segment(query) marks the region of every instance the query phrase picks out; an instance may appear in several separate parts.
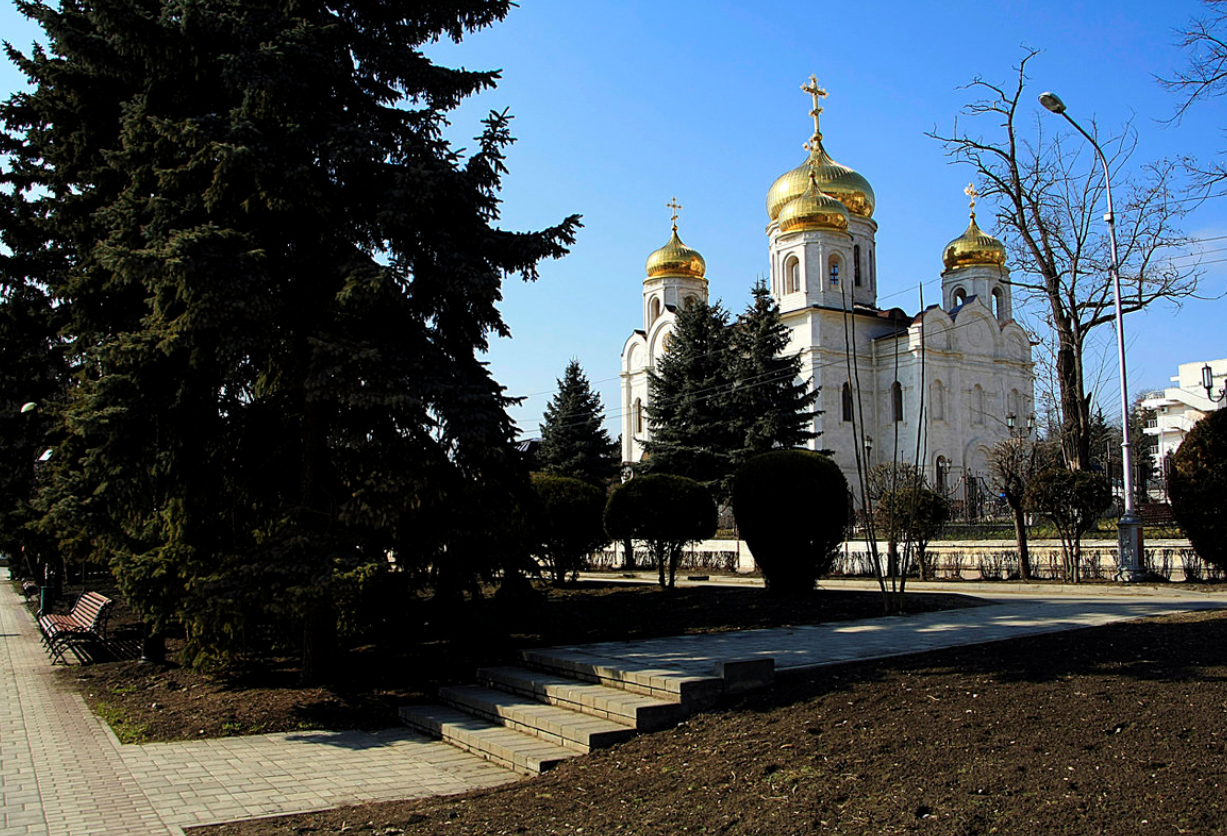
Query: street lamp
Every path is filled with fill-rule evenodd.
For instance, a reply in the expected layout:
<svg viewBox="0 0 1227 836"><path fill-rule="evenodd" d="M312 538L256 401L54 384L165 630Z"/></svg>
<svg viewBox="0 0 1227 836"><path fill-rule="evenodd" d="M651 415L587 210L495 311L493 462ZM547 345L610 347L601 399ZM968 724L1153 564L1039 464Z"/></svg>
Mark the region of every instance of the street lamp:
<svg viewBox="0 0 1227 836"><path fill-rule="evenodd" d="M1213 383L1214 377L1212 367L1207 362L1202 369L1202 386L1206 389L1207 397L1215 406L1221 400L1227 397L1227 380L1217 396L1213 395Z"/></svg>
<svg viewBox="0 0 1227 836"><path fill-rule="evenodd" d="M1122 415L1122 455L1124 502L1124 512L1118 523L1118 579L1129 581L1142 580L1146 574L1140 563L1142 552L1142 523L1136 513L1133 480L1133 462L1130 436L1125 344L1117 248L1109 168L1106 157L1097 141L1067 114L1065 104L1054 92L1044 92L1038 98L1044 108L1065 118L1092 146L1103 168L1107 208L1104 218L1110 238L1110 256L1109 275L1113 284Z"/></svg>
<svg viewBox="0 0 1227 836"><path fill-rule="evenodd" d="M1006 423L1010 436L1019 438L1030 437L1035 430L1036 425L1036 421L1034 413L1029 414L1026 419L1025 427L1018 427L1017 422L1017 417L1015 413L1009 412L1006 417ZM1018 432L1014 432L1017 428Z"/></svg>

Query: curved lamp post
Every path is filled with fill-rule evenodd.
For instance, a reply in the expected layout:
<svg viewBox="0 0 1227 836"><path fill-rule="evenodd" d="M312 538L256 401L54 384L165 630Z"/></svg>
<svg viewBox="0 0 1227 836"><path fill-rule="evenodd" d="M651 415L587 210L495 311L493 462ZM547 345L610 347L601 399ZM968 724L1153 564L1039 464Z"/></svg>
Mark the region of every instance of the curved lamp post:
<svg viewBox="0 0 1227 836"><path fill-rule="evenodd" d="M1110 256L1109 275L1113 284L1122 413L1122 447L1124 512L1118 523L1118 580L1134 581L1143 579L1146 574L1140 563L1142 552L1142 525L1135 508L1133 465L1129 421L1129 409L1125 345L1116 235L1109 169L1106 157L1097 141L1067 113L1065 104L1054 92L1044 92L1039 97L1040 103L1048 110L1065 118L1092 146L1103 168L1107 207L1104 219L1108 229L1110 242Z"/></svg>

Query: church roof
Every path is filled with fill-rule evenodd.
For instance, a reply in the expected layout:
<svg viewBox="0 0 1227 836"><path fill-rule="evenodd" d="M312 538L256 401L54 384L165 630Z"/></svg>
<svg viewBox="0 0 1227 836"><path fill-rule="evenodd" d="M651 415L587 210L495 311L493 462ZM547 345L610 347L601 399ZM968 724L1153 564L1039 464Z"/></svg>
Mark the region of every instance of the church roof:
<svg viewBox="0 0 1227 836"><path fill-rule="evenodd" d="M810 113L814 120L814 133L805 145L810 154L802 164L778 177L769 189L767 197L767 210L770 220L776 221L789 203L805 194L812 178L821 192L841 202L850 214L871 219L875 206L875 198L873 190L866 178L854 170L835 161L824 148L819 127L820 101L827 93L818 86L816 77L811 76L810 83L800 88L813 97L813 108Z"/></svg>

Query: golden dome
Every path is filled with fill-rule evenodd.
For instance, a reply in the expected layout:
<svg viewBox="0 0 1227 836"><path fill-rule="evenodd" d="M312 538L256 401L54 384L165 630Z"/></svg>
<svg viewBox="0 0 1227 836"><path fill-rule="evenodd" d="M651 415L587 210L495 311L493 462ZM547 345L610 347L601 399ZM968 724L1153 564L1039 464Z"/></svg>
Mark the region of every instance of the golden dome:
<svg viewBox="0 0 1227 836"><path fill-rule="evenodd" d="M994 237L983 232L977 225L974 210L970 217L970 222L966 231L947 245L943 253L943 261L947 270L975 265L988 265L1003 266L1006 259L1006 250L1004 244Z"/></svg>
<svg viewBox="0 0 1227 836"><path fill-rule="evenodd" d="M820 229L848 230L849 214L843 203L819 189L815 176L811 171L808 185L804 192L787 203L779 212L777 218L781 232L786 233L805 230Z"/></svg>
<svg viewBox="0 0 1227 836"><path fill-rule="evenodd" d="M875 196L869 182L859 173L834 161L824 149L819 135L810 140L810 155L801 165L777 178L768 191L767 209L770 220L777 220L782 208L806 190L811 172L815 178L819 189L842 203L851 214L866 218L872 217L875 206Z"/></svg>
<svg viewBox="0 0 1227 836"><path fill-rule="evenodd" d="M676 223L673 225L671 239L662 247L651 254L646 263L647 278L676 277L704 279L706 266L703 257L695 250L683 244L678 236Z"/></svg>

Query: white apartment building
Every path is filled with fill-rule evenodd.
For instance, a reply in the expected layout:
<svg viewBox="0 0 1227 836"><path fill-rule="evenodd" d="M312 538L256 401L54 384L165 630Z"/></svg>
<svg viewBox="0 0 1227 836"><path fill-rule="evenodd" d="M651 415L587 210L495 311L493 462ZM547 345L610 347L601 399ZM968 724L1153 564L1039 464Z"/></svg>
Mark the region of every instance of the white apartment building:
<svg viewBox="0 0 1227 836"><path fill-rule="evenodd" d="M1177 450L1194 424L1210 412L1224 405L1223 391L1227 386L1227 358L1207 362L1201 361L1178 365L1178 374L1170 379L1176 386L1148 393L1143 399L1142 408L1154 411L1144 430L1157 468L1161 474L1165 459ZM1205 386L1208 381L1210 385L1209 395Z"/></svg>

